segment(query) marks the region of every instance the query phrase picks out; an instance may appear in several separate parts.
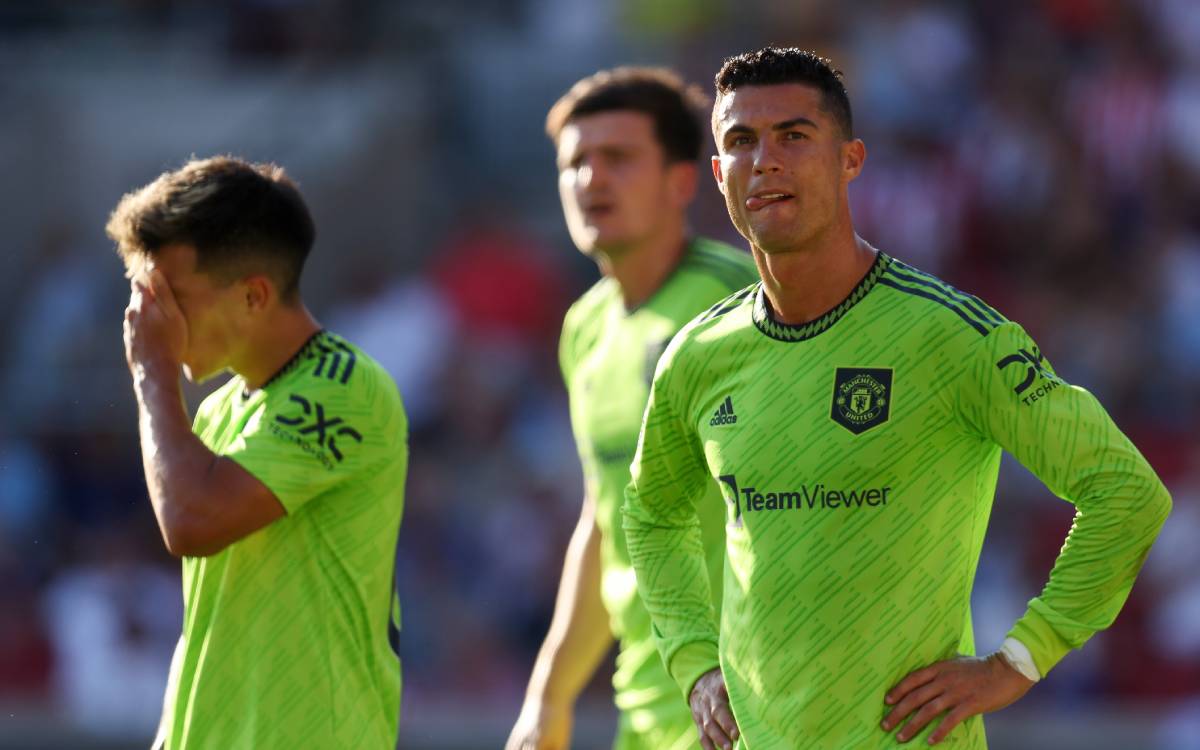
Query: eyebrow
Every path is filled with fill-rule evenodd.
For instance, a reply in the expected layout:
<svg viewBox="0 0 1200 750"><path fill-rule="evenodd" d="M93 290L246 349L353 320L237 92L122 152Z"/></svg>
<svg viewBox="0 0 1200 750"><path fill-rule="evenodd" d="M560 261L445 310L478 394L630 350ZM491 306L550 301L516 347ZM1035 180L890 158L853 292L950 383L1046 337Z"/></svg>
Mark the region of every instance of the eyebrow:
<svg viewBox="0 0 1200 750"><path fill-rule="evenodd" d="M819 129L817 123L805 117L798 117L783 121L772 125L770 129L774 131L781 131L790 129L800 126L807 126L815 129ZM725 131L726 135L733 133L754 133L755 131L747 125L735 123Z"/></svg>
<svg viewBox="0 0 1200 750"><path fill-rule="evenodd" d="M635 153L638 149L637 144L615 143L599 143L584 149L578 149L570 153L566 159L560 157L556 157L556 163L563 165L569 164L588 153L613 154L620 154Z"/></svg>
<svg viewBox="0 0 1200 750"><path fill-rule="evenodd" d="M799 117L772 125L771 129L777 131L791 129L798 126L808 126L814 129L820 129L816 122L804 117Z"/></svg>

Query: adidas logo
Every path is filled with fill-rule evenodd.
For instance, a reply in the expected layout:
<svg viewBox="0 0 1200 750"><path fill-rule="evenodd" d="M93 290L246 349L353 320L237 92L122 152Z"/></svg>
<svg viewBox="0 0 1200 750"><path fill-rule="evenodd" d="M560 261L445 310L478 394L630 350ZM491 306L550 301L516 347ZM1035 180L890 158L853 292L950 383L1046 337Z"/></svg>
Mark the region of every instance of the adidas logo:
<svg viewBox="0 0 1200 750"><path fill-rule="evenodd" d="M710 426L717 426L733 424L737 423L737 417L734 412L734 408L730 396L727 396L710 421Z"/></svg>

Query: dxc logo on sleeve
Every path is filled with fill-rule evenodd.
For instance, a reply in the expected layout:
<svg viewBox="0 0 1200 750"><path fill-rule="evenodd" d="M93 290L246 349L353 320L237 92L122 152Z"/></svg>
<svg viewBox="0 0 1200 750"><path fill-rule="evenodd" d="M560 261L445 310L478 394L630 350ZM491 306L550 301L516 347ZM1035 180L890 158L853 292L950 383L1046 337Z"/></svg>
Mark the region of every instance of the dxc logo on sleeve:
<svg viewBox="0 0 1200 750"><path fill-rule="evenodd" d="M304 436L313 435L318 445L325 447L340 463L344 457L336 442L339 437L353 439L357 444L362 442L362 435L340 417L327 417L323 405L317 402L311 402L303 397L295 394L290 394L289 400L299 404L303 415L295 417L276 416L275 421L291 427L301 426L297 434Z"/></svg>
<svg viewBox="0 0 1200 750"><path fill-rule="evenodd" d="M1017 352L1007 356L996 363L996 367L1002 371L1011 365L1024 365L1026 369L1024 379L1013 388L1015 395L1022 396L1032 386L1039 376L1047 382L1035 389L1032 393L1023 396L1022 401L1028 406L1063 383L1050 370L1045 357L1036 345L1031 352L1024 348L1019 348Z"/></svg>

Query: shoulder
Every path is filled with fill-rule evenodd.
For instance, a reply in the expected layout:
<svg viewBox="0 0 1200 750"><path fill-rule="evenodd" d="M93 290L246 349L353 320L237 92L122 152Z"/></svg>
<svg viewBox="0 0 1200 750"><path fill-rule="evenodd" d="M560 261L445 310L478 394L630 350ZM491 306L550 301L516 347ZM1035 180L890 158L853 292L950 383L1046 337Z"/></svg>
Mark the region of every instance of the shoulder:
<svg viewBox="0 0 1200 750"><path fill-rule="evenodd" d="M587 322L593 318L595 313L606 308L613 298L615 290L611 279L603 277L595 283L569 307L564 317L563 329L565 334L569 330L576 330L585 326Z"/></svg>
<svg viewBox="0 0 1200 750"><path fill-rule="evenodd" d="M731 322L722 319L743 307L747 312L751 310L754 304L756 294L761 286L760 280L756 277L751 282L724 297L687 323L680 331L680 337L686 334L688 338L698 338L700 334L711 330L723 324L727 325Z"/></svg>
<svg viewBox="0 0 1200 750"><path fill-rule="evenodd" d="M675 365L689 360L704 360L707 356L707 349L719 340L752 326L751 313L756 293L761 284L758 280L724 297L709 308L686 323L672 339L660 360L660 371L665 366Z"/></svg>
<svg viewBox="0 0 1200 750"><path fill-rule="evenodd" d="M731 292L745 287L758 279L757 269L750 254L718 241L702 237L695 237L689 244L688 251L679 269L689 276L698 280L706 280L720 288L724 292Z"/></svg>
<svg viewBox="0 0 1200 750"><path fill-rule="evenodd" d="M1026 371L1043 373L1049 377L1056 377L1044 354L1022 326L1007 318L976 295L958 289L935 276L897 260L893 259L879 282L901 297L899 304L915 306L919 310L923 336L947 349L944 356L980 376L988 376L997 370L1018 373Z"/></svg>
<svg viewBox="0 0 1200 750"><path fill-rule="evenodd" d="M329 412L335 408L339 413L334 416L348 422L352 417L362 424L384 429L402 427L406 422L401 398L393 379L379 363L360 348L335 333L324 331L314 336L281 377L277 387L268 389L268 410L296 405L307 414Z"/></svg>
<svg viewBox="0 0 1200 750"><path fill-rule="evenodd" d="M937 277L891 257L877 283L893 294L897 305L911 308L919 313L919 318L925 325L944 330L947 334L955 334L966 344L973 344L1011 322L976 295L960 290Z"/></svg>
<svg viewBox="0 0 1200 750"><path fill-rule="evenodd" d="M603 318L602 314L616 299L616 289L612 280L606 277L600 279L594 284L570 306L564 317L560 340L560 349L564 356L576 355L580 347L586 348L588 341L593 337Z"/></svg>
<svg viewBox="0 0 1200 750"><path fill-rule="evenodd" d="M1014 390L1019 392L1024 391L1036 376L1059 383L1063 383L1039 346L1022 326L1012 321L1007 321L988 334L980 344L979 364L990 374L997 375L1006 381L1015 379Z"/></svg>

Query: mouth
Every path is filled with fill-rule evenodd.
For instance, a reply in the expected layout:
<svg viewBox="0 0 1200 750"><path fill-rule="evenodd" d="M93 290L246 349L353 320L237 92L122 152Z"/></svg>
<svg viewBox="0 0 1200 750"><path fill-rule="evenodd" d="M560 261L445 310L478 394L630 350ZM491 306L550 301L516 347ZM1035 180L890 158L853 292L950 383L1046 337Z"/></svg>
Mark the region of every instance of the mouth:
<svg viewBox="0 0 1200 750"><path fill-rule="evenodd" d="M745 201L745 205L748 210L752 212L756 212L776 204L788 202L794 199L794 196L788 193L780 191L762 191L750 195Z"/></svg>
<svg viewBox="0 0 1200 750"><path fill-rule="evenodd" d="M609 203L594 203L583 207L583 216L590 221L594 221L602 219L612 215L616 210L615 204Z"/></svg>

